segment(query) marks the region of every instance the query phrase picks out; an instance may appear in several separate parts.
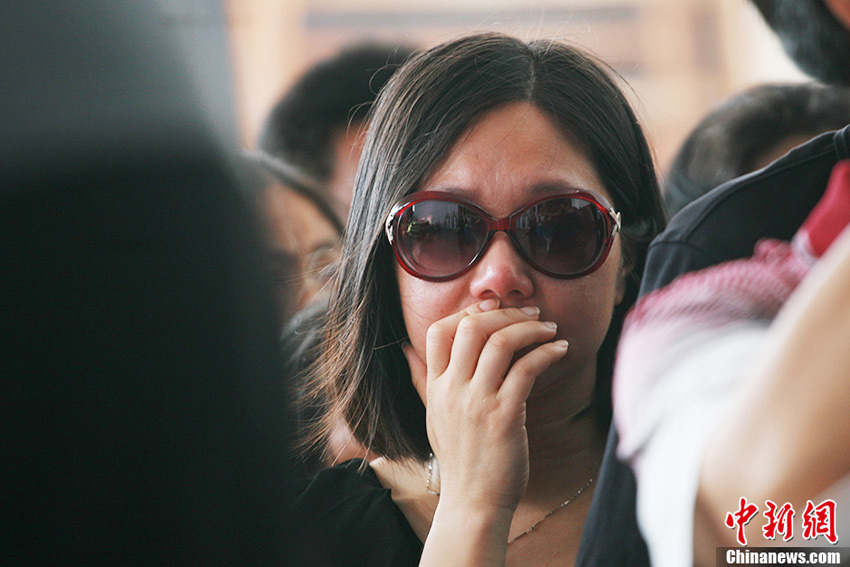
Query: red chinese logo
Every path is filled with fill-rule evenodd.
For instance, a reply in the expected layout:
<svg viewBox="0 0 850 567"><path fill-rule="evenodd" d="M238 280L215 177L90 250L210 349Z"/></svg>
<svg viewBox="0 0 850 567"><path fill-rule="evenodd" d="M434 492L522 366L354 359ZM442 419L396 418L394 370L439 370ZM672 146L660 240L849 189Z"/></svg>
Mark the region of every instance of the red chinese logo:
<svg viewBox="0 0 850 567"><path fill-rule="evenodd" d="M808 500L802 518L802 534L805 539L815 539L821 535L832 544L837 543L838 539L836 528L836 504L834 500L828 499L817 505ZM789 502L780 507L770 500L765 500L766 509L762 514L768 519L762 529L763 534L766 539L773 540L780 534L785 541L792 540L794 533L794 526L793 522L795 511ZM746 498L740 497L738 511L727 513L724 524L731 529L736 529L736 537L739 544L743 546L748 545L744 527L757 515L758 507L754 504L748 503Z"/></svg>
<svg viewBox="0 0 850 567"><path fill-rule="evenodd" d="M747 545L744 527L758 513L758 508L753 504L748 504L746 498L741 497L739 501L739 508L737 512L727 514L725 521L726 526L730 528L737 528L737 540L739 544L743 546Z"/></svg>
<svg viewBox="0 0 850 567"><path fill-rule="evenodd" d="M766 501L767 510L762 514L767 518L767 522L763 528L763 532L766 539L774 540L777 534L783 535L784 542L793 539L793 520L795 512L790 503L785 503L782 507L778 509L775 503L770 500Z"/></svg>
<svg viewBox="0 0 850 567"><path fill-rule="evenodd" d="M836 504L834 500L827 500L816 506L809 500L806 505L803 515L803 535L804 539L814 539L823 534L830 543L835 544L838 539L836 532L835 522Z"/></svg>

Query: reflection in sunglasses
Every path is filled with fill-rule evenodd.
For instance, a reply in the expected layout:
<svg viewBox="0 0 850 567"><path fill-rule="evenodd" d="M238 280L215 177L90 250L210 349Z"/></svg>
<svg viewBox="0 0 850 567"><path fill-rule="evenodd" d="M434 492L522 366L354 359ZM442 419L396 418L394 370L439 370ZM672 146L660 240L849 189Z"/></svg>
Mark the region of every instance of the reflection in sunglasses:
<svg viewBox="0 0 850 567"><path fill-rule="evenodd" d="M504 219L494 218L481 208L450 193L438 192L422 192L411 196L396 205L387 220L385 227L387 236L399 262L405 270L417 277L438 281L457 277L476 263L497 231L505 231L525 260L536 269L551 277L572 278L589 274L604 262L620 224L620 217L603 198L589 192L577 190L568 194L547 196L527 204Z"/></svg>

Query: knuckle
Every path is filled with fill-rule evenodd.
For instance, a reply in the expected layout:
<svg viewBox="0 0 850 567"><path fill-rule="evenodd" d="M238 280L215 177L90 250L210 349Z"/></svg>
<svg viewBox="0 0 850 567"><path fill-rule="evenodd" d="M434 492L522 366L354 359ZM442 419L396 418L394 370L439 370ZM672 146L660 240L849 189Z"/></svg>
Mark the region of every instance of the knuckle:
<svg viewBox="0 0 850 567"><path fill-rule="evenodd" d="M439 321L430 325L427 331L426 335L426 339L429 343L440 339L446 335L446 331L443 325Z"/></svg>
<svg viewBox="0 0 850 567"><path fill-rule="evenodd" d="M521 376L530 376L535 373L535 366L526 359L519 359L513 366L511 370L512 372Z"/></svg>
<svg viewBox="0 0 850 567"><path fill-rule="evenodd" d="M458 333L462 333L466 335L473 335L478 334L483 332L481 324L476 318L470 317L464 317L460 322L458 326Z"/></svg>
<svg viewBox="0 0 850 567"><path fill-rule="evenodd" d="M501 331L497 331L491 335L488 341L492 347L500 350L512 347L511 346L511 342L509 336L506 332Z"/></svg>

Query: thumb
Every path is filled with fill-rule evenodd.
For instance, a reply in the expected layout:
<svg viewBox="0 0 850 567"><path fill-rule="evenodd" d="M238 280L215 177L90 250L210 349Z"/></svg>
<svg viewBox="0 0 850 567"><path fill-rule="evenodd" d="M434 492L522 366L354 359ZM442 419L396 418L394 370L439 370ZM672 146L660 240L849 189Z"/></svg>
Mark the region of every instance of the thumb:
<svg viewBox="0 0 850 567"><path fill-rule="evenodd" d="M427 400L427 366L425 363L410 343L405 343L403 347L403 352L408 363L413 384L423 402Z"/></svg>

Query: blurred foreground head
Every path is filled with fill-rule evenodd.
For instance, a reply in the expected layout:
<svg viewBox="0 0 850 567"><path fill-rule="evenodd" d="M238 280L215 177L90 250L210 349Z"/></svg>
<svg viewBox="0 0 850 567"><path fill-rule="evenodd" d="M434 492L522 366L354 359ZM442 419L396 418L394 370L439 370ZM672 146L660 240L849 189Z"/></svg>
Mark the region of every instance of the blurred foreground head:
<svg viewBox="0 0 850 567"><path fill-rule="evenodd" d="M0 98L0 238L4 267L0 272L0 431L0 493L4 564L51 564L122 565L287 564L289 483L294 466L284 444L291 430L277 359L277 329L269 283L264 277L256 228L236 187L214 123L220 118L207 115L176 43L181 27L156 10L157 3L104 0L13 1L0 20L0 63L4 75ZM207 52L226 52L211 34L204 39Z"/></svg>

